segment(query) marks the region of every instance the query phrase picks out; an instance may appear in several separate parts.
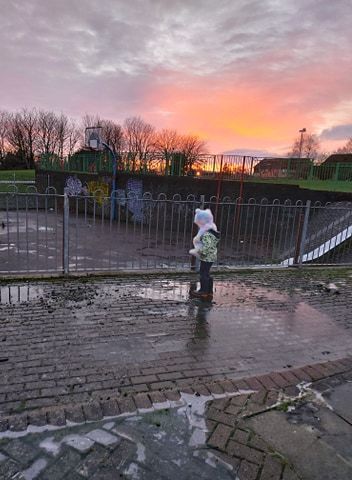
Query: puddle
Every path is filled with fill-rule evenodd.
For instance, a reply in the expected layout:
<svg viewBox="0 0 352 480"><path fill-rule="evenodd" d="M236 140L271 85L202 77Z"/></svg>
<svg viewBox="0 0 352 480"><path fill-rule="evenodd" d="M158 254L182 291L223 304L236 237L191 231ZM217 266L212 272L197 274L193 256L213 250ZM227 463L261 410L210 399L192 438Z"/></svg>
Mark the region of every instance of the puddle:
<svg viewBox="0 0 352 480"><path fill-rule="evenodd" d="M101 293L119 297L122 296L134 296L152 300L167 300L185 303L190 301L190 291L196 289L198 284L196 281L189 282L183 281L171 281L151 281L148 286L138 285L137 289L135 284L131 285L103 285L98 287ZM287 304L292 296L274 289L257 286L250 286L240 283L219 280L215 282L213 303L219 306L224 306L243 303L247 305L255 305L258 300L267 300L268 304L273 303L283 303Z"/></svg>
<svg viewBox="0 0 352 480"><path fill-rule="evenodd" d="M41 298L43 295L43 288L40 286L32 286L28 285L12 285L4 286L0 287L0 304L18 304L35 300Z"/></svg>

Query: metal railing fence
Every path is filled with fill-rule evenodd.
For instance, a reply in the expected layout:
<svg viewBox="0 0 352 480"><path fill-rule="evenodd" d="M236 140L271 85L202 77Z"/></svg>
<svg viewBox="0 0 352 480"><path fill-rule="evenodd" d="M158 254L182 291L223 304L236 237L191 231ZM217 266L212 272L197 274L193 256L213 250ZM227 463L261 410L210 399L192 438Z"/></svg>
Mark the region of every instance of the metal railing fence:
<svg viewBox="0 0 352 480"><path fill-rule="evenodd" d="M306 264L352 264L352 203L344 203L323 205L319 203L286 202L251 199L247 201L226 197L222 199L189 196L185 199L178 195L168 198L162 193L156 199L146 192L141 198L116 192L108 198L97 191L95 195L76 196L58 195L51 187L46 194L32 193L14 193L0 194L0 273L58 273L155 269L187 270L194 267L189 253L196 230L193 221L195 208L210 208L216 215L216 221L221 234L219 250L218 267L223 268L239 266L284 266Z"/></svg>
<svg viewBox="0 0 352 480"><path fill-rule="evenodd" d="M261 157L230 155L200 155L190 160L180 154L163 155L158 153L148 153L143 155L127 152L117 153L117 172L160 175L169 176L197 176L203 178L216 178L220 176L225 179L262 180L282 180L316 182L320 181L341 182L352 182L352 164L346 163L330 163L318 165L307 159L288 158L284 159L265 159ZM111 156L106 152L78 153L63 159L53 155L42 155L38 163L38 169L48 171L57 171L83 173L100 173L113 174L113 164Z"/></svg>

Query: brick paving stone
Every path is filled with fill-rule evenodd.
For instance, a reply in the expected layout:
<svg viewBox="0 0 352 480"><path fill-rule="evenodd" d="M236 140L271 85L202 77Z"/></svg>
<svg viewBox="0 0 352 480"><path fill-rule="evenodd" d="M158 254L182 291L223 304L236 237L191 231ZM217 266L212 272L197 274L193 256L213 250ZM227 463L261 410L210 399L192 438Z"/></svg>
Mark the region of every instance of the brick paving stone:
<svg viewBox="0 0 352 480"><path fill-rule="evenodd" d="M192 386L195 393L201 395L206 396L210 396L211 394L208 388L203 384L196 384Z"/></svg>
<svg viewBox="0 0 352 480"><path fill-rule="evenodd" d="M208 441L208 445L211 447L221 449L219 450L224 450L233 430L234 429L226 425L220 424L217 425L217 426L210 437Z"/></svg>
<svg viewBox="0 0 352 480"><path fill-rule="evenodd" d="M270 377L274 382L277 385L281 388L284 388L291 385L291 382L287 380L284 376L279 373L272 373L271 372Z"/></svg>
<svg viewBox="0 0 352 480"><path fill-rule="evenodd" d="M239 443L246 444L249 438L249 432L242 430L238 429L237 428L232 436L232 438L233 440Z"/></svg>
<svg viewBox="0 0 352 480"><path fill-rule="evenodd" d="M234 441L231 438L227 446L227 451L231 456L235 456L239 458L247 460L247 461L261 465L263 458L263 454L255 449Z"/></svg>
<svg viewBox="0 0 352 480"><path fill-rule="evenodd" d="M260 480L280 480L283 467L282 463L277 459L269 455L267 455L265 459L262 471L261 470Z"/></svg>
<svg viewBox="0 0 352 480"><path fill-rule="evenodd" d="M8 420L7 418L1 418L0 416L0 432L4 432L4 431L8 430L9 427Z"/></svg>
<svg viewBox="0 0 352 480"><path fill-rule="evenodd" d="M229 380L221 380L217 382L223 389L225 392L230 393L234 393L238 391L238 390L233 383Z"/></svg>
<svg viewBox="0 0 352 480"><path fill-rule="evenodd" d="M45 411L37 410L38 411L29 412L28 417L28 423L31 425L39 426L43 426L47 424L48 422L47 415Z"/></svg>
<svg viewBox="0 0 352 480"><path fill-rule="evenodd" d="M257 378L253 377L249 377L251 378L246 379L246 384L248 384L249 388L255 390L259 390L263 389L263 385L259 382Z"/></svg>
<svg viewBox="0 0 352 480"><path fill-rule="evenodd" d="M212 407L210 407L207 412L207 415L209 419L215 421L219 423L222 423L231 427L234 427L236 424L236 420L237 422L236 416L228 414L224 412L222 412Z"/></svg>
<svg viewBox="0 0 352 480"><path fill-rule="evenodd" d="M104 417L111 416L115 416L119 414L120 410L118 405L117 400L110 399L102 402L100 404L102 411Z"/></svg>
<svg viewBox="0 0 352 480"><path fill-rule="evenodd" d="M211 394L224 394L224 390L221 386L220 384L216 383L207 383L207 385L206 385L209 390Z"/></svg>
<svg viewBox="0 0 352 480"><path fill-rule="evenodd" d="M61 426L65 425L66 423L66 417L65 412L63 409L53 408L54 409L50 409L47 413L48 423L52 425Z"/></svg>
<svg viewBox="0 0 352 480"><path fill-rule="evenodd" d="M269 407L277 403L278 399L278 395L279 395L277 391L269 391L266 398L265 403L268 407Z"/></svg>
<svg viewBox="0 0 352 480"><path fill-rule="evenodd" d="M157 375L160 381L167 381L176 380L184 377L184 375L180 372L169 372L167 373L162 373Z"/></svg>
<svg viewBox="0 0 352 480"><path fill-rule="evenodd" d="M121 391L121 394L129 393L130 394L143 392L147 392L149 389L147 385L148 384L137 384L139 385L127 386L123 386L118 389Z"/></svg>
<svg viewBox="0 0 352 480"><path fill-rule="evenodd" d="M228 404L229 403L229 399L227 398L222 398L220 399L216 399L211 402L211 407L215 408L219 410L224 410Z"/></svg>
<svg viewBox="0 0 352 480"><path fill-rule="evenodd" d="M85 421L85 417L84 415L82 406L78 405L70 405L65 408L65 412L67 420L77 423L81 423Z"/></svg>
<svg viewBox="0 0 352 480"><path fill-rule="evenodd" d="M242 461L240 465L240 467L237 473L239 479L242 480L256 480L258 474L259 468L258 466L253 464L246 461Z"/></svg>
<svg viewBox="0 0 352 480"><path fill-rule="evenodd" d="M86 435L85 436L91 440L100 444L106 447L118 444L121 440L119 438L112 434L104 430L100 429L96 429L86 433Z"/></svg>
<svg viewBox="0 0 352 480"><path fill-rule="evenodd" d="M83 405L83 409L86 420L90 421L99 420L103 418L103 414L99 403L97 402L93 402Z"/></svg>
<svg viewBox="0 0 352 480"><path fill-rule="evenodd" d="M306 382L310 382L312 381L312 377L304 370L302 368L299 368L295 369L291 369L290 372L294 374L302 383L302 381Z"/></svg>
<svg viewBox="0 0 352 480"><path fill-rule="evenodd" d="M268 445L259 437L258 436L253 434L249 440L248 445L254 447L254 448L263 452L267 452L268 450Z"/></svg>
<svg viewBox="0 0 352 480"><path fill-rule="evenodd" d="M9 430L16 431L21 431L26 429L28 425L28 418L27 414L20 414L16 415L12 415L12 416L8 418L8 422Z"/></svg>
<svg viewBox="0 0 352 480"><path fill-rule="evenodd" d="M134 395L133 398L138 410L144 411L142 410L147 409L148 409L152 408L152 404L147 394L139 393L141 394Z"/></svg>
<svg viewBox="0 0 352 480"><path fill-rule="evenodd" d="M87 453L91 448L94 445L94 441L82 435L75 434L71 434L66 437L64 441L66 445L68 445L73 448L79 452L83 453Z"/></svg>
<svg viewBox="0 0 352 480"><path fill-rule="evenodd" d="M36 456L37 454L36 450L32 447L19 439L14 439L14 440L1 447L3 451L10 457L20 464L25 467L29 465Z"/></svg>
<svg viewBox="0 0 352 480"><path fill-rule="evenodd" d="M177 391L169 390L171 391L165 391L164 393L166 397L169 401L176 401L180 400L181 397L179 392Z"/></svg>
<svg viewBox="0 0 352 480"><path fill-rule="evenodd" d="M261 405L265 404L265 401L268 394L268 391L263 389L255 393L250 396L250 401L251 403L255 403Z"/></svg>
<svg viewBox="0 0 352 480"><path fill-rule="evenodd" d="M133 457L136 451L136 445L124 439L123 439L120 444L116 447L105 462L107 466L111 465L112 466L119 470Z"/></svg>
<svg viewBox="0 0 352 480"><path fill-rule="evenodd" d="M99 467L102 462L108 458L109 454L109 450L106 449L99 445L94 445L94 446L88 455L81 461L75 466L75 472L82 476L84 478L90 479L94 473Z"/></svg>
<svg viewBox="0 0 352 480"><path fill-rule="evenodd" d="M175 384L173 382L169 381L164 381L162 382L158 382L150 384L150 389L153 390L159 390L163 391L169 389L173 389L175 388Z"/></svg>
<svg viewBox="0 0 352 480"><path fill-rule="evenodd" d="M22 472L22 474L25 480L32 480L38 477L40 473L44 470L48 463L47 459L43 458L38 458L29 468Z"/></svg>
<svg viewBox="0 0 352 480"><path fill-rule="evenodd" d="M121 413L131 413L136 411L138 409L137 408L132 398L127 396L125 397L124 398L123 396L118 399L118 405Z"/></svg>
<svg viewBox="0 0 352 480"><path fill-rule="evenodd" d="M249 397L249 395L245 394L244 395L240 395L232 397L230 401L231 405L239 406L240 407L244 406L247 401Z"/></svg>
<svg viewBox="0 0 352 480"><path fill-rule="evenodd" d="M233 382L235 386L238 390L254 390L249 385L244 379L241 379L237 380L233 380Z"/></svg>
<svg viewBox="0 0 352 480"><path fill-rule="evenodd" d="M291 385L297 385L301 381L292 371L288 370L286 371L281 371L279 372L281 376L285 378L289 383Z"/></svg>
<svg viewBox="0 0 352 480"><path fill-rule="evenodd" d="M263 375L259 377L256 377L259 381L264 387L266 389L275 389L280 388L280 385L277 385L271 375Z"/></svg>
<svg viewBox="0 0 352 480"><path fill-rule="evenodd" d="M240 414L243 408L232 404L229 404L225 410L225 414L226 413L236 416Z"/></svg>
<svg viewBox="0 0 352 480"><path fill-rule="evenodd" d="M313 381L320 380L322 377L323 379L323 374L312 366L306 366L302 369L306 372L307 372Z"/></svg>
<svg viewBox="0 0 352 480"><path fill-rule="evenodd" d="M159 381L158 377L155 375L143 375L145 376L132 377L131 380L132 384L141 384L157 382Z"/></svg>
<svg viewBox="0 0 352 480"><path fill-rule="evenodd" d="M150 399L153 404L159 404L167 402L167 397L161 392L157 391L155 392L151 392L148 394Z"/></svg>

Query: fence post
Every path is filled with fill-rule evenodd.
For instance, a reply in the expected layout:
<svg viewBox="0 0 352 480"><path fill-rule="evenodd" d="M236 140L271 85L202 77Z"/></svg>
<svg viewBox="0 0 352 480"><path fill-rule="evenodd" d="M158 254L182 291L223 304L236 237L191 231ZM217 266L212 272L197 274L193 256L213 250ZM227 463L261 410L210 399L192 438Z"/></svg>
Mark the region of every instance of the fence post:
<svg viewBox="0 0 352 480"><path fill-rule="evenodd" d="M339 171L340 163L337 163L335 169L334 180L337 181L339 180Z"/></svg>
<svg viewBox="0 0 352 480"><path fill-rule="evenodd" d="M302 213L300 216L299 227L298 231L296 247L294 261L294 265L301 267L303 262L303 257L306 243L308 227L311 204L310 199L306 202L304 216Z"/></svg>
<svg viewBox="0 0 352 480"><path fill-rule="evenodd" d="M63 219L63 243L62 247L63 263L63 271L64 275L69 275L69 197L65 192L64 196Z"/></svg>

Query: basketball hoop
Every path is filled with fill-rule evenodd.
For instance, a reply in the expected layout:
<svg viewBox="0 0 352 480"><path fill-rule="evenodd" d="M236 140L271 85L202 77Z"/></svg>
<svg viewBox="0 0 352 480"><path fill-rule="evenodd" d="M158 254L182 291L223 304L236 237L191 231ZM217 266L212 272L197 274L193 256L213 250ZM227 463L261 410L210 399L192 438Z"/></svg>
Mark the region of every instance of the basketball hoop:
<svg viewBox="0 0 352 480"><path fill-rule="evenodd" d="M85 132L85 146L90 148L94 150L99 150L99 151L103 150L102 127L100 126L94 126L92 127L86 127Z"/></svg>

